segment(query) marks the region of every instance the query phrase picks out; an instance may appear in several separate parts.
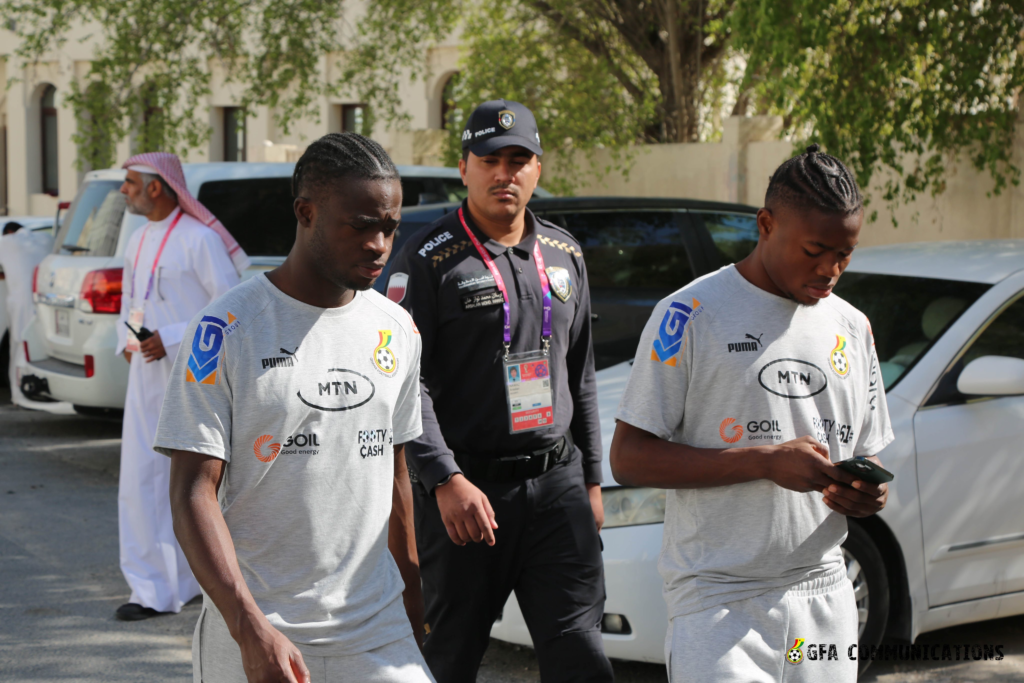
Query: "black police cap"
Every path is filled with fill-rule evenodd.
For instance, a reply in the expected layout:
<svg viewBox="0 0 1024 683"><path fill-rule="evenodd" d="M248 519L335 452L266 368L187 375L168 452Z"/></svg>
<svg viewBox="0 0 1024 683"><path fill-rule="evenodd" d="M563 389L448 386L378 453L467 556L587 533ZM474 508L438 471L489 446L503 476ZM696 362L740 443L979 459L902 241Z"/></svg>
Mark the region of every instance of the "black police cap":
<svg viewBox="0 0 1024 683"><path fill-rule="evenodd" d="M501 99L486 102L477 107L469 117L462 135L462 148L471 152L477 156L484 156L504 147L515 146L523 147L539 156L543 154L536 120L532 112L520 103Z"/></svg>

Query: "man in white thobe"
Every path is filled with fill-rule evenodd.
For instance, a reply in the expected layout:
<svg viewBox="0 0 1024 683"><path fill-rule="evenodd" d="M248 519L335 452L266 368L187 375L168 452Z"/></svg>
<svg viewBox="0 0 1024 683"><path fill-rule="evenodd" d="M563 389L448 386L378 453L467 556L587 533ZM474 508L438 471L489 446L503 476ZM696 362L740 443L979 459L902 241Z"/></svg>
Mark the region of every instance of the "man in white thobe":
<svg viewBox="0 0 1024 683"><path fill-rule="evenodd" d="M32 295L32 279L34 269L52 249L54 239L48 234L35 233L15 222L8 222L3 229L3 235L0 239L0 267L3 271L7 289L6 306L8 323L9 355L9 375L12 403L29 406L36 404L24 398L18 384L16 372L17 362L22 356L22 335L34 316L35 312Z"/></svg>
<svg viewBox="0 0 1024 683"><path fill-rule="evenodd" d="M118 323L119 343L116 353L124 353L130 368L123 423L119 495L120 567L131 589L130 601L115 612L119 620L136 621L167 612L179 612L182 606L201 592L174 535L169 498L169 460L152 449L167 382L186 327L195 314L239 282L248 259L224 227L188 192L178 157L164 153L146 153L130 158L123 166L129 171L120 191L127 196L127 211L147 216L149 223L131 235L125 253L121 315Z"/></svg>

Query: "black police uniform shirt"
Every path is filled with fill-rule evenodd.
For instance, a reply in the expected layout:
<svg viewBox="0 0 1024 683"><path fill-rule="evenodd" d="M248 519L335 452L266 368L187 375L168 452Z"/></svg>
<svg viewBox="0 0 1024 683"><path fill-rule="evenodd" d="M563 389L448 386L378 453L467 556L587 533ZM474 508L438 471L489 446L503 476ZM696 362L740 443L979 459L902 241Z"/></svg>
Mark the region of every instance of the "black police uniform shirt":
<svg viewBox="0 0 1024 683"><path fill-rule="evenodd" d="M390 298L409 310L422 336L421 392L424 433L405 448L412 468L428 490L459 470L452 453L481 457L502 457L530 453L556 445L567 432L581 453L586 483L600 483L602 454L591 331L591 309L587 274L579 244L568 232L526 211L526 227L521 244L508 248L492 240L474 225L465 201L462 214L484 248L489 252L503 279L510 299L511 353L538 351L541 345L543 295L539 275L533 257L534 245L538 240L552 288L552 333L550 356L555 423L549 428L511 435L503 369L503 298L489 271L464 229L456 211L451 211L405 245L393 263L388 288Z"/></svg>

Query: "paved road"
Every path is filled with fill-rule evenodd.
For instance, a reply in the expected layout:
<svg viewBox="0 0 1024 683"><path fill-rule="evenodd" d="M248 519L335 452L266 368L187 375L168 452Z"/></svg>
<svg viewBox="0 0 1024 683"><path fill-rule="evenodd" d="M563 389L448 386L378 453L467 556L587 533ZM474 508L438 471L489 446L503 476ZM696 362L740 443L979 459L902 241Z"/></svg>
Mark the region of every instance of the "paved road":
<svg viewBox="0 0 1024 683"><path fill-rule="evenodd" d="M70 416L57 416L16 409L0 394L0 680L32 682L182 682L191 680L190 640L199 605L190 603L181 614L133 623L118 622L111 615L129 597L118 567L116 505L120 425ZM1024 681L1024 616L927 634L921 642L1004 644L1004 661L875 664L864 680L882 683L911 682ZM531 650L493 641L478 678L485 683L539 681L537 665ZM616 680L626 683L665 681L663 666L615 661Z"/></svg>

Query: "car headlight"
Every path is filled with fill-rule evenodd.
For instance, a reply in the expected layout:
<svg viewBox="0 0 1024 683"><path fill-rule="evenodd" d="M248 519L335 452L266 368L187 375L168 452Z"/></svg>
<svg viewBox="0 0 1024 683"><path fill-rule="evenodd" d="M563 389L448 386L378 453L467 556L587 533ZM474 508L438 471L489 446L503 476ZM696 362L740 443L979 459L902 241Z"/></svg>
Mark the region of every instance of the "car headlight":
<svg viewBox="0 0 1024 683"><path fill-rule="evenodd" d="M604 528L608 528L663 523L665 516L666 491L662 489L621 487L602 488L602 498L605 515Z"/></svg>

